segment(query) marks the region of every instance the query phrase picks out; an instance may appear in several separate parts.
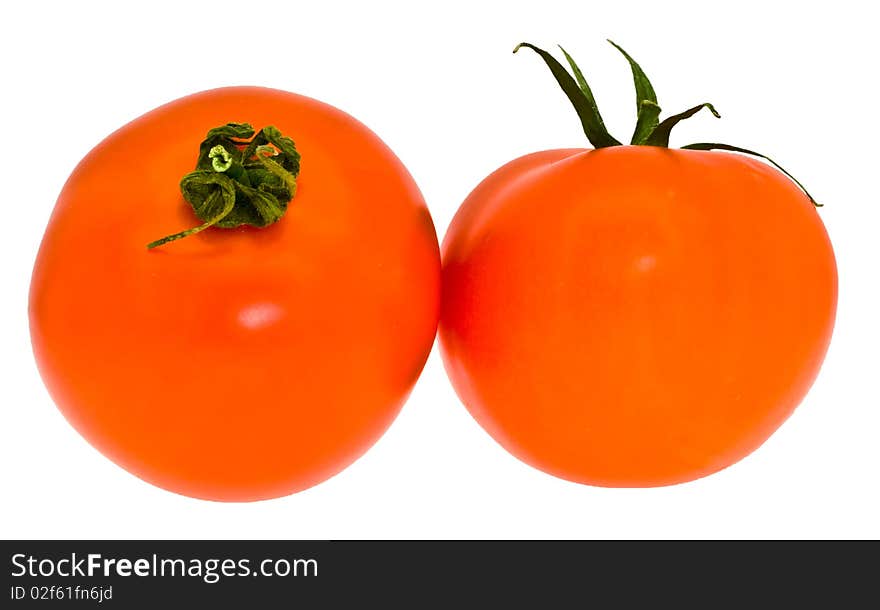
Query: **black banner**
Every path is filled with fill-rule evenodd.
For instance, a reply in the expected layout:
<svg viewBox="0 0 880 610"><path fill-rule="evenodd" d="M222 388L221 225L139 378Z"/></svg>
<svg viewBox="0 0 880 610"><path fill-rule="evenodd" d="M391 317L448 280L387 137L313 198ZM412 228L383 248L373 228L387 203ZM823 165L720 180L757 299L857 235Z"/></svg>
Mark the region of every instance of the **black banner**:
<svg viewBox="0 0 880 610"><path fill-rule="evenodd" d="M441 603L457 608L471 608L478 600L492 605L514 602L515 607L621 607L690 602L707 609L733 602L759 607L772 602L788 605L796 599L827 600L837 605L848 598L865 607L877 607L880 588L874 584L878 566L876 547L860 542L861 552L845 550L837 543L664 542L414 541L14 541L1 543L3 561L0 607L138 608L143 607L241 607L350 607L424 607Z"/></svg>

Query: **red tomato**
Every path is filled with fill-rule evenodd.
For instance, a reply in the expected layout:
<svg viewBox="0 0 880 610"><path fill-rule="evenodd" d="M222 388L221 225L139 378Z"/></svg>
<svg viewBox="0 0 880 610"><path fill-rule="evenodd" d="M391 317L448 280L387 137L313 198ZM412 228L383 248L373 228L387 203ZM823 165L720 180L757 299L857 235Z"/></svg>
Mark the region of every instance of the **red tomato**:
<svg viewBox="0 0 880 610"><path fill-rule="evenodd" d="M808 197L787 177L761 161L735 154L643 146L615 146L596 150L550 150L521 157L496 171L473 191L453 220L442 246L444 288L439 336L442 356L455 389L476 420L505 448L527 463L565 479L603 486L656 486L691 480L724 468L758 447L791 413L814 381L831 338L837 295L835 258L822 222Z"/></svg>
<svg viewBox="0 0 880 610"><path fill-rule="evenodd" d="M30 319L34 351L43 378L61 412L86 439L108 457L142 479L177 493L215 500L258 500L305 489L339 472L369 448L392 422L422 369L434 337L439 307L439 254L434 227L420 192L402 164L379 138L349 115L313 99L276 90L240 87L203 92L167 104L135 120L104 140L75 169L58 199L36 261L30 294ZM272 124L294 140L303 161L296 192L283 219L266 228L210 229L149 251L145 244L169 233L199 224L177 190L181 177L191 171L207 130L231 121L246 121L258 128Z"/></svg>

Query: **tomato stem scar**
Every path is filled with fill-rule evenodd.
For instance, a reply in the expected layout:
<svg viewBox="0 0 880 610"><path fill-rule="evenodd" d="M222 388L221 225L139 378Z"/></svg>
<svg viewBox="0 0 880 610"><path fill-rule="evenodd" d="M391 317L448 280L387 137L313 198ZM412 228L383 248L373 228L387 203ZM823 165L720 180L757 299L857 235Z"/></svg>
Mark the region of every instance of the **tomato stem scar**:
<svg viewBox="0 0 880 610"><path fill-rule="evenodd" d="M215 171L220 172L224 172L232 166L232 157L222 145L212 147L209 153L209 158L212 159L212 166Z"/></svg>
<svg viewBox="0 0 880 610"><path fill-rule="evenodd" d="M256 133L249 123L229 123L210 130L200 146L196 169L182 177L180 184L180 191L202 224L167 236L149 243L146 248L151 249L197 233L209 227L234 228L245 225L261 228L277 222L284 214L297 189L297 179L300 169L300 156L292 139L285 136L274 126L268 126Z"/></svg>
<svg viewBox="0 0 880 610"><path fill-rule="evenodd" d="M608 133L592 92L582 72L573 58L560 46L561 50L571 69L571 73L549 53L529 43L522 42L513 49L514 54L522 47L530 48L541 57L568 98L580 119L585 135L595 149L623 145ZM637 121L630 144L668 148L671 130L680 122L696 114L703 108L708 109L717 119L721 116L710 102L703 103L660 121L661 108L658 104L655 90L639 64L622 48L612 41L608 40L625 58L630 65L636 92L636 103ZM795 177L766 155L740 147L717 143L695 143L680 148L691 150L723 150L755 156L766 161L778 169L796 184L816 207L822 207Z"/></svg>

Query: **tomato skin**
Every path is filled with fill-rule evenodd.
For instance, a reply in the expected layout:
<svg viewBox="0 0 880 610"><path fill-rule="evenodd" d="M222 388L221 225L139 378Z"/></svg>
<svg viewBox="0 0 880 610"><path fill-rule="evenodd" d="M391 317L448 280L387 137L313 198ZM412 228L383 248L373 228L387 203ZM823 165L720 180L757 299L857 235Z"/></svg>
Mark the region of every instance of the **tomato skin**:
<svg viewBox="0 0 880 610"><path fill-rule="evenodd" d="M761 161L728 153L627 146L594 150L552 150L524 156L497 170L471 193L452 222L443 243L443 292L439 338L443 362L460 398L478 422L506 449L534 467L575 482L616 487L669 485L702 477L736 462L762 444L801 401L817 375L831 337L837 301L837 272L831 244L812 202L786 177Z"/></svg>
<svg viewBox="0 0 880 610"><path fill-rule="evenodd" d="M421 193L402 164L378 137L347 114L316 100L273 89L236 87L202 92L167 104L126 125L98 145L75 169L59 197L34 266L29 309L33 348L44 381L61 412L90 443L125 469L153 484L186 495L213 500L246 501L276 497L305 489L339 472L369 448L393 421L422 369L433 341L439 312L440 266L436 233ZM180 177L192 170L201 140L209 128L235 121L275 126L294 139L303 161L297 191L284 218L268 228L210 229L148 252L147 242L199 223L177 189Z"/></svg>

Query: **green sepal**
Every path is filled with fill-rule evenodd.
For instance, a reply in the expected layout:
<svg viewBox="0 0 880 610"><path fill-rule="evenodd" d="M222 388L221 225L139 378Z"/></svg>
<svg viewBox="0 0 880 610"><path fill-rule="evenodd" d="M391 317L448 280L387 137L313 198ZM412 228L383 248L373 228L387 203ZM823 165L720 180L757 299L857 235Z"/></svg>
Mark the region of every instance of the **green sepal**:
<svg viewBox="0 0 880 610"><path fill-rule="evenodd" d="M221 173L204 170L197 170L184 177L180 186L185 198L189 201L196 201L192 205L197 217L204 220L203 224L165 237L147 244L149 249L195 234L222 221L233 211L236 201L236 193L235 184L232 179Z"/></svg>
<svg viewBox="0 0 880 610"><path fill-rule="evenodd" d="M596 121L602 129L607 135L607 130L591 89L577 63L561 45L557 45L566 59L571 69L578 87L586 100Z"/></svg>
<svg viewBox="0 0 880 610"><path fill-rule="evenodd" d="M638 145L643 143L659 124L659 117L661 109L658 104L655 91L647 76L637 62L621 47L610 39L607 41L623 55L630 65L636 93L637 123L630 144Z"/></svg>
<svg viewBox="0 0 880 610"><path fill-rule="evenodd" d="M577 77L577 81L569 73L554 57L547 52L529 43L522 42L514 48L514 54L522 47L529 48L538 54L544 61L570 101L580 119L585 134L594 148L600 148L620 145L621 143L609 134L599 112L591 91L578 67L563 49L564 53Z"/></svg>
<svg viewBox="0 0 880 610"><path fill-rule="evenodd" d="M772 159L760 153L748 149L720 143L695 143L680 147L683 149L707 151L714 150L721 150L741 153L757 157L763 159L771 164L795 183L804 193L815 207L821 207L824 205L817 202L807 190L802 183L797 180L794 176Z"/></svg>
<svg viewBox="0 0 880 610"><path fill-rule="evenodd" d="M264 227L279 221L296 192L296 180L300 170L300 156L292 139L283 135L275 126L267 126L255 135L252 126L246 123L230 123L210 130L200 146L196 169L183 177L180 183L181 193L203 225L176 233L150 243L147 247L152 248L191 235L211 226L234 228L244 225Z"/></svg>
<svg viewBox="0 0 880 610"><path fill-rule="evenodd" d="M691 117L702 109L707 108L716 118L720 118L720 115L711 103L702 103L683 112L669 117L662 121L653 131L644 142L645 145L653 146L668 147L671 130L681 121Z"/></svg>

